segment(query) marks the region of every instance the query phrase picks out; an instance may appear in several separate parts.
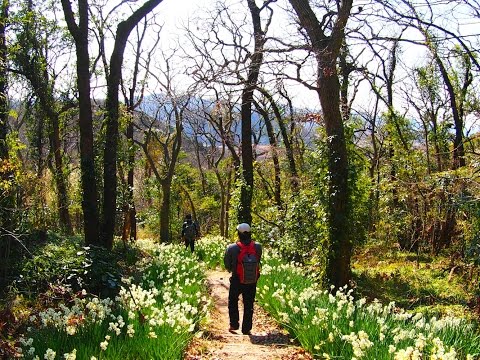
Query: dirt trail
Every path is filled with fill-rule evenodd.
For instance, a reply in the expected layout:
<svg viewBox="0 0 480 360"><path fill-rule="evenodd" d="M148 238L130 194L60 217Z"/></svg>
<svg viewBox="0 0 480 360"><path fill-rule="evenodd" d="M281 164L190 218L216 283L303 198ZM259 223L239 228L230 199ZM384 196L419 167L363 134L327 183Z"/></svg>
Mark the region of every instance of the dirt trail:
<svg viewBox="0 0 480 360"><path fill-rule="evenodd" d="M246 336L239 331L229 332L228 299L229 273L222 271L211 271L207 275L211 295L215 304L215 308L212 312L210 320L203 331L203 336L194 340L188 350L184 360L268 360L311 359L311 356L298 346L290 337L287 332L282 329L255 303L252 335ZM242 306L241 299L239 303L240 313L240 319L242 319Z"/></svg>

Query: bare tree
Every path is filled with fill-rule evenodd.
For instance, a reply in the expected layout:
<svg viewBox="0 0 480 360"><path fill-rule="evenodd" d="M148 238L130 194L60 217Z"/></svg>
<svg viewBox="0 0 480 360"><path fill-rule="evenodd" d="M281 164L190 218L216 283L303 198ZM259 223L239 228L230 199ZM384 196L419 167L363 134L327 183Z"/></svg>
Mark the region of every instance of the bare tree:
<svg viewBox="0 0 480 360"><path fill-rule="evenodd" d="M243 178L240 197L240 204L238 214L238 223L244 222L248 223L252 223L251 206L254 183L252 143L252 125L251 121L253 96L257 83L264 55L264 47L266 40L265 35L272 18L272 10L267 6L274 0L264 0L263 4L261 8L257 6L254 0L247 0L248 5L252 19L254 43L254 49L249 57L250 63L248 67L248 72L242 93L241 111L242 125L241 129L242 133L242 146L241 150L242 160L242 172ZM267 8L271 12L266 22L265 28L262 27L260 12Z"/></svg>
<svg viewBox="0 0 480 360"><path fill-rule="evenodd" d="M136 10L125 20L119 23L116 31L114 48L110 58L109 71L107 82L106 117L105 121L106 125L104 156L104 173L103 177L104 181L102 223L101 229L102 241L103 245L108 248L112 248L114 233L116 214L117 182L117 161L119 106L119 88L122 75L122 69L124 53L128 38L131 32L143 18L164 0L149 0Z"/></svg>
<svg viewBox="0 0 480 360"><path fill-rule="evenodd" d="M462 53L469 59L470 66L480 69L480 65L475 54L472 47L464 37L442 26L436 21L435 17L439 15L434 4L426 4L422 12L418 12L418 4L414 4L408 0L399 0L394 2L386 2L380 1L388 13L389 18L396 21L402 25L417 29L422 35L424 39L423 42L415 41L415 43L425 46L430 52L438 68L447 91L451 111L455 130L455 135L453 143L453 155L452 168L455 169L465 165L464 135L464 120L462 117L462 98L473 80L471 70L466 71L462 88L457 90L448 70L449 66L446 62L445 48L444 44L457 44ZM452 2L453 8L441 7L442 17L457 11L455 7L456 2Z"/></svg>
<svg viewBox="0 0 480 360"><path fill-rule="evenodd" d="M289 133L285 124L284 118L281 113L281 111L279 106L270 92L264 88L258 86L258 91L267 99L271 107L275 118L279 127L282 141L285 148L286 155L288 160L288 164L290 173L290 182L292 190L294 194L298 193L299 187L298 178L299 178L295 159L294 154L293 146L291 140L291 135L294 131L292 128ZM289 100L285 92L284 94L286 99ZM293 108L291 112L291 118L293 115ZM294 126L294 122L292 120L291 124Z"/></svg>
<svg viewBox="0 0 480 360"><path fill-rule="evenodd" d="M410 104L415 108L421 121L423 126L426 151L428 173L438 171L440 172L444 170L445 155L448 150L443 147L445 136L442 136L442 128L445 128L445 124L441 122L442 113L445 115L446 103L441 94L440 81L433 65L422 67L418 67L413 74L416 86L419 94L418 98L414 98L411 92L406 92L405 96ZM435 161L435 167L430 159L430 143L433 143L433 154Z"/></svg>
<svg viewBox="0 0 480 360"><path fill-rule="evenodd" d="M263 1L261 6L257 6L255 1L249 0L244 2L248 7L251 22L244 13L240 15L223 3L218 3L219 8L210 20L211 22L204 38L199 34L190 30L188 34L196 51L196 56L192 59L196 62L191 68L189 72L199 83L205 84L212 82L226 86L241 92L240 112L242 120L241 124L242 144L241 149L242 171L242 178L240 190L240 201L237 218L239 222L252 222L251 207L254 182L252 136L252 111L253 97L260 74L260 68L264 60L266 37L267 32L272 19L273 11L270 5L275 1L269 0ZM247 24L254 30L245 30ZM253 42L253 49L250 48Z"/></svg>
<svg viewBox="0 0 480 360"><path fill-rule="evenodd" d="M283 204L281 194L281 178L280 163L277 148L278 148L278 144L276 136L272 122L270 118L270 113L268 107L260 98L259 102L254 100L254 105L257 110L261 115L263 119L265 124L270 145L270 153L272 158L274 169L274 181L273 192L276 205L281 211L283 208Z"/></svg>
<svg viewBox="0 0 480 360"><path fill-rule="evenodd" d="M149 165L162 191L162 196L160 214L160 241L165 243L171 241L169 230L170 224L170 214L172 183L182 144L182 134L184 126L184 119L188 110L190 99L189 94L179 95L175 94L174 75L170 67L171 58L165 58L165 69L157 68L148 72L156 81L157 87L162 93L151 94L155 100L152 108L154 117L142 115L139 126L144 135L143 139L134 140L142 149L147 159Z"/></svg>
<svg viewBox="0 0 480 360"><path fill-rule="evenodd" d="M207 121L192 126L195 130L196 138L205 141L203 148L202 156L205 160L208 169L213 170L219 187L220 199L219 229L222 236L228 236L231 190L240 166L241 161L239 155L239 139L235 139L236 116L234 112L234 105L227 99L221 99L218 91L215 91L216 97L214 102L202 99L199 110L202 115L200 116Z"/></svg>
<svg viewBox="0 0 480 360"><path fill-rule="evenodd" d="M130 87L126 90L127 79L122 79L122 90L128 118L128 122L125 133L127 144L127 174L126 181L122 175L121 179L125 184L127 194L126 194L123 206L124 216L122 235L122 241L132 240L136 240L137 235L136 210L133 193L134 185L134 166L136 150L134 143L134 121L135 111L141 104L143 100L151 61L160 39L160 31L156 32L155 40L145 55L142 48L146 35L147 29L153 24L146 19L142 25L136 26L136 40L131 44L134 49L134 60L132 76L130 80ZM143 79L140 78L143 72Z"/></svg>

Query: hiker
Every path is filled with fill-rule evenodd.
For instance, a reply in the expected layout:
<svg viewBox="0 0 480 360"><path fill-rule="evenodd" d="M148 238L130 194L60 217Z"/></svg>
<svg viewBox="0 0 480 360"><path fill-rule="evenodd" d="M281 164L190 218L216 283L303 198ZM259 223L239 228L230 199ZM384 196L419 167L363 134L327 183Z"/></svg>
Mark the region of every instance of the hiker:
<svg viewBox="0 0 480 360"><path fill-rule="evenodd" d="M243 306L243 317L241 330L243 334L249 335L252 328L252 323L256 290L256 285L259 275L262 246L251 239L251 229L249 224L242 223L237 226L238 242L228 245L224 255L224 264L227 271L231 272L229 292L228 305L230 324L229 331L232 332L239 329L239 314L238 303L240 294L242 294Z"/></svg>
<svg viewBox="0 0 480 360"><path fill-rule="evenodd" d="M190 213L185 216L185 220L182 226L182 232L181 236L187 250L189 246L192 253L194 252L194 247L195 239L199 236L199 232L197 224L192 220L192 217Z"/></svg>

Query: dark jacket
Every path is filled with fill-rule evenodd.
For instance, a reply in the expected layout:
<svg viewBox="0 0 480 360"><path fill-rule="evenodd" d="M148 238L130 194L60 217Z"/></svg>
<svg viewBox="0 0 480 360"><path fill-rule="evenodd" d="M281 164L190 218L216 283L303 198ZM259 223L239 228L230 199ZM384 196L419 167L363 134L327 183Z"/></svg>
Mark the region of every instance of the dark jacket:
<svg viewBox="0 0 480 360"><path fill-rule="evenodd" d="M185 234L186 228L188 225L193 223L195 229L195 233L194 238L199 236L199 233L198 226L195 221L189 220L187 220L183 223L182 228L182 232L181 236L183 237L187 234Z"/></svg>
<svg viewBox="0 0 480 360"><path fill-rule="evenodd" d="M236 272L238 255L240 254L240 248L236 242L232 244L228 245L224 255L224 264L227 271L232 272L232 276L237 276ZM262 247L260 243L255 242L255 247L259 263L262 255Z"/></svg>

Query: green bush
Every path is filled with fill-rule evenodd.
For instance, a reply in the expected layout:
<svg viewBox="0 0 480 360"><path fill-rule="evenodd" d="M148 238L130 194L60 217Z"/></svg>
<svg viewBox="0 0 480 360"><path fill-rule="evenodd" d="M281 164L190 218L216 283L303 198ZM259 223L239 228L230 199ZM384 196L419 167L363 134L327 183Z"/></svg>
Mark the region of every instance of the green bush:
<svg viewBox="0 0 480 360"><path fill-rule="evenodd" d="M32 249L31 256L25 259L19 266L18 278L13 282L13 287L20 293L32 297L49 289L52 285L59 286L74 292L85 289L89 292L102 296L112 296L118 291L123 269L127 267L136 261L139 256L138 250L116 244L112 250L108 250L102 247L94 246L82 246L83 240L77 237L59 237L49 233L48 239L42 244L38 245Z"/></svg>

